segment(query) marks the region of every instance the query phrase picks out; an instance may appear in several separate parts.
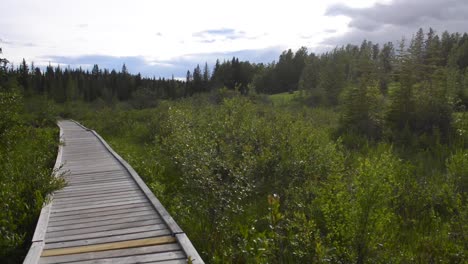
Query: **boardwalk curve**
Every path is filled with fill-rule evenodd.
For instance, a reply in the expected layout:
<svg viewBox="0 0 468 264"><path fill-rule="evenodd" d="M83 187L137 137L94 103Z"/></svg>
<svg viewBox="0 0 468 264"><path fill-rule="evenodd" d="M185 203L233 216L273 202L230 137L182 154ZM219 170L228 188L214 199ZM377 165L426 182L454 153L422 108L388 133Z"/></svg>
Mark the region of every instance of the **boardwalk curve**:
<svg viewBox="0 0 468 264"><path fill-rule="evenodd" d="M57 122L60 128L60 140L64 143L59 148L55 168L63 174L68 186L52 194L52 201L43 208L33 237L32 244L24 263L169 263L204 263L186 235L130 165L124 160L94 131L86 128L74 121L66 120Z"/></svg>

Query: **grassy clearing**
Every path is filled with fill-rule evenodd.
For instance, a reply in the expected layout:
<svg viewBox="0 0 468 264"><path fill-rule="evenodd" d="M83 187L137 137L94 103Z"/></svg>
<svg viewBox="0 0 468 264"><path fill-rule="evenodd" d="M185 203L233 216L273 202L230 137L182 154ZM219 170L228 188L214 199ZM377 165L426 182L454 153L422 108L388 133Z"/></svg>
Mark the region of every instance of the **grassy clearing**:
<svg viewBox="0 0 468 264"><path fill-rule="evenodd" d="M289 105L296 99L299 94L299 92L298 91L294 91L293 93L286 92L277 94L269 95L269 98L275 106L282 106Z"/></svg>

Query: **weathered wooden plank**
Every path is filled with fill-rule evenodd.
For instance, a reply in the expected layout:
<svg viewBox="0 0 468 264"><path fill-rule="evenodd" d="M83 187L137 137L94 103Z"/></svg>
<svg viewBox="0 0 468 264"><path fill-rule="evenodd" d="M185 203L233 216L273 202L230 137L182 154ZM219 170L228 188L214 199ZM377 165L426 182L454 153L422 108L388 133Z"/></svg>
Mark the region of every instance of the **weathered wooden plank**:
<svg viewBox="0 0 468 264"><path fill-rule="evenodd" d="M106 179L110 179L114 177L127 177L125 178L131 177L123 171L119 170L120 171L104 172L105 173L97 172L89 174L69 174L62 177L68 181L82 181L87 180Z"/></svg>
<svg viewBox="0 0 468 264"><path fill-rule="evenodd" d="M69 187L76 186L90 184L110 183L120 181L129 180L128 176L126 175L112 175L114 176L109 176L101 178L81 178L83 179L77 178L65 178L63 179L67 182L67 186L71 186Z"/></svg>
<svg viewBox="0 0 468 264"><path fill-rule="evenodd" d="M119 170L103 171L99 172L85 173L76 173L70 172L70 174L65 175L65 177L70 178L70 177L75 178L80 178L95 177L97 178L116 175L126 175L130 176L124 170L120 169Z"/></svg>
<svg viewBox="0 0 468 264"><path fill-rule="evenodd" d="M102 164L86 164L82 163L84 164L70 165L67 164L63 166L64 169L76 172L76 173L89 172L97 172L104 171L117 170L121 170L120 165L112 163Z"/></svg>
<svg viewBox="0 0 468 264"><path fill-rule="evenodd" d="M94 138L90 137L83 138L83 142L82 144L78 141L76 141L74 137L70 138L65 138L65 144L68 146L72 146L74 147L70 149L72 150L88 147L98 147L100 146L100 142L94 140L92 139Z"/></svg>
<svg viewBox="0 0 468 264"><path fill-rule="evenodd" d="M86 157L86 154L91 153L100 153L102 150L101 146L98 145L94 146L68 146L66 147L73 148L73 150L66 150L65 154L66 158L69 154L74 155L79 155L83 157Z"/></svg>
<svg viewBox="0 0 468 264"><path fill-rule="evenodd" d="M108 175L100 175L102 176L97 175L93 176L81 177L76 175L72 176L64 176L63 178L67 181L68 185L85 183L88 182L110 181L118 179L127 179L130 177L127 175L122 173L122 174L114 173L116 174Z"/></svg>
<svg viewBox="0 0 468 264"><path fill-rule="evenodd" d="M182 233L182 230L170 215L158 199L156 198L152 192L146 185L133 168L108 145L95 131L91 131L101 142L117 160L121 163L134 179L135 181L148 198L158 212L164 220L169 227L170 230L174 233Z"/></svg>
<svg viewBox="0 0 468 264"><path fill-rule="evenodd" d="M67 164L75 165L80 163L78 162L93 162L98 163L102 162L106 162L114 157L103 154L100 154L102 155L72 155L74 156L69 155L65 155L63 156L66 161L67 159Z"/></svg>
<svg viewBox="0 0 468 264"><path fill-rule="evenodd" d="M54 194L54 198L67 197L80 196L84 196L95 193L97 192L93 190L82 190L80 191L76 191L70 192L72 191L66 191L68 192L63 191L60 193ZM121 192L131 190L138 190L138 187L134 185L129 185L131 186L121 186L113 188L111 188L108 190L102 190L104 189L99 190L100 193L109 192L109 193L116 192Z"/></svg>
<svg viewBox="0 0 468 264"><path fill-rule="evenodd" d="M143 239L138 239L120 242L112 242L93 245L88 245L72 247L56 249L52 249L44 250L42 254L45 257L50 256L54 256L74 254L112 250L121 249L137 247L168 244L176 242L175 238L171 236L160 236L158 237L154 237Z"/></svg>
<svg viewBox="0 0 468 264"><path fill-rule="evenodd" d="M97 192L92 191L90 192L85 192L73 193L71 192L65 193L58 195L54 195L54 199L68 198L77 197L87 197L92 195L96 193ZM102 194L115 195L119 193L123 193L129 191L138 191L138 187L134 187L132 186L130 187L124 187L107 190L100 190L99 193Z"/></svg>
<svg viewBox="0 0 468 264"><path fill-rule="evenodd" d="M133 256L121 257L103 259L83 261L79 263L86 264L106 263L121 264L145 263L153 261L158 263L161 261L176 260L178 261L185 258L185 254L181 251L170 251L172 252L153 253Z"/></svg>
<svg viewBox="0 0 468 264"><path fill-rule="evenodd" d="M124 176L113 176L115 177L110 177L106 179L98 179L100 178L94 179L87 179L89 180L83 179L69 179L71 180L65 179L67 183L67 186L78 186L90 184L106 183L110 183L119 181L128 180L128 177Z"/></svg>
<svg viewBox="0 0 468 264"><path fill-rule="evenodd" d="M131 222L127 222L115 224L111 224L100 226L95 226L89 225L85 227L77 229L72 229L53 231L47 230L46 241L49 242L50 238L59 237L63 237L72 235L83 234L93 233L112 230L123 229L135 227L147 226L161 226L157 229L161 229L165 228L165 225L160 225L161 220L157 219L148 219L150 220L135 221Z"/></svg>
<svg viewBox="0 0 468 264"><path fill-rule="evenodd" d="M120 170L116 170L99 172L87 173L75 174L71 174L75 176L73 177L99 177L107 175L119 174L123 174L128 175L128 174L125 170L119 169ZM70 177L70 175L67 175L67 177Z"/></svg>
<svg viewBox="0 0 468 264"><path fill-rule="evenodd" d="M95 165L103 165L114 164L118 165L118 164L114 159L106 157L107 158L102 159L102 158L98 160L89 158L89 156L84 156L82 159L78 160L69 160L63 165L70 166L79 166L90 165L88 166Z"/></svg>
<svg viewBox="0 0 468 264"><path fill-rule="evenodd" d="M99 199L92 201L83 201L67 202L59 204L54 203L53 207L54 209L71 208L84 206L84 205L88 206L106 204L115 202L134 201L145 201L146 197L143 195L138 195L136 196L123 198L121 197L116 197L113 199Z"/></svg>
<svg viewBox="0 0 468 264"><path fill-rule="evenodd" d="M52 223L49 223L47 230L49 232L66 230L70 230L84 228L90 226L98 227L99 226L104 226L121 223L140 221L153 219L157 219L158 224L162 222L162 220L154 215L154 212L145 212L142 214L138 214L132 213L130 217L129 214L125 215L121 215L117 218L109 219L103 219L96 221L87 221L83 222L75 223L69 221L65 221L61 224L57 225L52 225Z"/></svg>
<svg viewBox="0 0 468 264"><path fill-rule="evenodd" d="M60 192L72 191L91 190L96 189L100 189L103 187L107 187L114 186L116 187L124 185L136 185L131 181L126 179L121 181L115 182L102 183L92 184L77 186L67 186L63 188Z"/></svg>
<svg viewBox="0 0 468 264"><path fill-rule="evenodd" d="M144 211L151 212L154 214L158 214L151 206L145 205L147 206L142 206L131 208L120 208L113 210L100 211L96 211L88 212L80 214L60 215L51 215L49 222L51 223L71 220L76 221L80 220L87 221L88 219L92 220L91 218L98 218L107 216L112 217L116 215L122 215L126 213L130 214L138 212L142 212ZM155 216L159 218L159 215Z"/></svg>
<svg viewBox="0 0 468 264"><path fill-rule="evenodd" d="M134 234L146 232L163 230L167 230L167 226L164 224L157 224L159 225L154 225L140 226L108 230L90 233L87 233L71 235L46 238L46 243L52 243L68 241L79 241L93 239L98 238L115 236L119 235Z"/></svg>
<svg viewBox="0 0 468 264"><path fill-rule="evenodd" d="M82 166L66 166L68 165L63 166L63 169L68 170L74 171L74 173L82 173L97 172L114 170L118 170L121 168L117 165L99 165L99 164L95 166L94 165Z"/></svg>
<svg viewBox="0 0 468 264"><path fill-rule="evenodd" d="M67 174L70 174L68 175L73 176L77 174L88 173L96 173L108 171L118 171L122 169L120 168L115 166L113 167L106 167L102 166L104 167L99 167L89 168L87 167L77 168L63 167L63 170L67 170L68 171Z"/></svg>
<svg viewBox="0 0 468 264"><path fill-rule="evenodd" d="M127 241L140 239L158 237L171 235L171 231L168 229L164 229L162 230L152 231L146 232L129 234L114 236L105 237L93 239L80 240L45 244L44 249L66 248L73 247L77 247L97 244L101 244L115 242ZM177 240L172 240L175 241Z"/></svg>
<svg viewBox="0 0 468 264"><path fill-rule="evenodd" d="M128 178L124 176L119 177L105 179L85 180L66 180L67 184L67 186L72 187L79 187L91 184L92 184L113 183L127 180L128 182Z"/></svg>
<svg viewBox="0 0 468 264"><path fill-rule="evenodd" d="M89 216L93 217L97 215L108 215L121 213L126 211L130 212L134 210L140 211L144 209L145 210L154 210L154 208L147 202L139 204L131 204L125 205L111 206L104 208L97 208L80 210L65 212L51 212L51 215L49 221L55 221L56 219L60 219L74 217L77 215L82 218Z"/></svg>
<svg viewBox="0 0 468 264"><path fill-rule="evenodd" d="M58 199L68 197L74 197L79 195L85 197L86 197L95 193L114 192L120 191L120 193L124 192L121 190L128 191L137 191L139 187L132 184L126 184L128 185L123 185L104 187L91 189L89 190L68 190L70 191L60 193L60 196L54 196L55 199Z"/></svg>
<svg viewBox="0 0 468 264"><path fill-rule="evenodd" d="M77 200L72 200L62 201L59 203L54 203L54 208L57 209L68 206L76 206L87 205L100 204L110 202L124 201L128 201L132 199L146 199L145 195L137 194L130 195L126 194L122 194L121 196L109 197L100 197L89 199L83 201Z"/></svg>
<svg viewBox="0 0 468 264"><path fill-rule="evenodd" d="M64 160L68 160L72 159L75 160L86 159L96 157L103 157L111 158L112 156L106 151L95 151L92 153L88 153L87 155L79 154L75 154L71 152L65 153L63 154Z"/></svg>
<svg viewBox="0 0 468 264"><path fill-rule="evenodd" d="M91 140L95 141L95 138L89 135L89 132L88 134L76 135L74 137L68 138L67 142L75 142L77 143L91 141Z"/></svg>
<svg viewBox="0 0 468 264"><path fill-rule="evenodd" d="M137 208L124 209L108 212L99 212L91 214L81 215L75 215L60 217L51 217L49 221L49 226L53 226L68 225L91 222L107 221L114 219L123 219L130 216L134 217L148 215L154 216L154 218L159 218L159 215L156 215L154 208L148 208L143 207Z"/></svg>
<svg viewBox="0 0 468 264"><path fill-rule="evenodd" d="M53 197L56 201L57 199L70 198L78 197L85 198L97 193L104 194L108 194L108 196L115 196L123 193L129 191L134 191L132 192L138 191L138 187L136 186L120 186L122 187L109 188L97 189L88 191L72 192L72 191L61 193L58 197L58 195Z"/></svg>
<svg viewBox="0 0 468 264"><path fill-rule="evenodd" d="M110 165L116 165L119 163L116 163L114 159L111 158L96 160L91 159L86 153L84 153L83 152L82 157L80 160L75 161L71 159L64 163L64 166L79 166L90 165L88 166L95 165L105 165L103 164Z"/></svg>
<svg viewBox="0 0 468 264"><path fill-rule="evenodd" d="M96 161L110 161L112 160L112 156L108 155L110 154L104 150L99 150L98 148L98 150L90 152L70 152L64 153L63 157L70 158L65 160L67 162L74 162L91 160L96 159Z"/></svg>
<svg viewBox="0 0 468 264"><path fill-rule="evenodd" d="M117 173L122 171L122 169L118 168L120 169L116 169L107 171L91 172L70 172L69 176L70 175L71 176L84 175L95 174L97 175L103 173Z"/></svg>
<svg viewBox="0 0 468 264"><path fill-rule="evenodd" d="M98 162L91 160L88 160L84 161L70 163L66 163L63 167L69 169L79 169L86 168L86 169L106 167L119 167L120 165L114 161L104 161Z"/></svg>
<svg viewBox="0 0 468 264"><path fill-rule="evenodd" d="M145 196L136 191L132 191L130 192L120 193L116 195L99 195L93 196L79 197L77 198L75 197L58 199L54 201L54 205L61 205L75 203L91 202L100 201L131 198L136 197L143 197Z"/></svg>
<svg viewBox="0 0 468 264"><path fill-rule="evenodd" d="M164 261L155 261L145 262L145 264L187 264L188 262L186 258L182 258L184 259L175 259Z"/></svg>
<svg viewBox="0 0 468 264"><path fill-rule="evenodd" d="M60 197L55 196L54 202L65 201L81 200L97 198L116 197L124 196L126 195L141 194L140 190L131 187L129 191L128 188L124 188L128 190L124 191L117 191L119 192L113 194L113 192L97 192L88 194L76 195L73 196L69 195L64 195ZM121 189L123 188L119 188L119 190ZM72 194L71 191L70 194Z"/></svg>
<svg viewBox="0 0 468 264"><path fill-rule="evenodd" d="M134 201L126 201L109 203L97 205L85 206L81 206L70 208L66 208L54 209L52 206L52 212L65 212L82 210L89 209L97 209L101 208L110 207L121 205L138 204L143 202L147 202L144 200L138 200Z"/></svg>
<svg viewBox="0 0 468 264"><path fill-rule="evenodd" d="M126 218L136 216L134 217L145 215L151 215L155 218L160 218L159 214L150 206L143 207L139 207L122 209L118 209L110 211L106 211L102 212L99 211L91 213L73 215L59 216L51 216L49 220L49 226L56 226L64 224L71 224L91 222L107 221L108 220Z"/></svg>
<svg viewBox="0 0 468 264"><path fill-rule="evenodd" d="M121 184L134 184L134 183L131 179L127 177L128 178L123 178L119 181L112 181L112 178L109 179L113 182L108 181L110 182L93 183L95 182L88 184L80 184L80 186L77 186L69 185L64 188L64 190L73 190L80 191L81 189L90 188L98 188L108 186L115 186Z"/></svg>
<svg viewBox="0 0 468 264"><path fill-rule="evenodd" d="M75 262L87 260L96 260L106 258L121 257L125 256L140 255L152 253L165 252L172 251L176 251L181 249L177 243L173 243L171 244L167 244L151 246L136 247L102 251L85 253L77 254L72 254L55 256L45 257L41 258L39 263L42 264L62 263L67 262Z"/></svg>

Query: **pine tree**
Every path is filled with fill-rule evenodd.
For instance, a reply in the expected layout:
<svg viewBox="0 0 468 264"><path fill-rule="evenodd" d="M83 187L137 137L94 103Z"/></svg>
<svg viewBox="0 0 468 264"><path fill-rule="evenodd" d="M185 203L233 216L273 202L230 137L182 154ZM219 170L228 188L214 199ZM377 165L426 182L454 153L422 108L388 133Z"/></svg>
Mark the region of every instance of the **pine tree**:
<svg viewBox="0 0 468 264"><path fill-rule="evenodd" d="M391 81L392 77L391 75L393 71L393 65L392 65L395 58L393 43L389 42L385 44L384 45L379 55L378 69L379 81L379 85L381 90L383 94L387 94L388 88L388 86Z"/></svg>
<svg viewBox="0 0 468 264"><path fill-rule="evenodd" d="M193 89L195 93L198 93L203 91L203 78L200 67L198 63L193 72Z"/></svg>
<svg viewBox="0 0 468 264"><path fill-rule="evenodd" d="M294 80L295 72L293 60L294 59L294 55L291 49L287 50L289 51L285 51L280 55L278 63L276 66L276 73L278 78L279 84L279 90L274 92L280 93L279 92L293 91L294 87Z"/></svg>
<svg viewBox="0 0 468 264"><path fill-rule="evenodd" d="M208 91L209 90L209 86L210 78L209 70L207 62L206 61L204 66L203 73L203 83L204 91Z"/></svg>
<svg viewBox="0 0 468 264"><path fill-rule="evenodd" d="M389 97L389 105L386 114L386 124L391 132L390 134L394 139L406 141L412 140L403 136L407 133L413 120L415 103L414 102L413 86L415 82L414 74L413 61L411 55L406 48L405 39L402 39L399 45L399 49L397 51L397 55L396 74L400 85L393 90Z"/></svg>
<svg viewBox="0 0 468 264"><path fill-rule="evenodd" d="M186 74L185 91L185 96L191 95L193 94L192 85L193 78L191 72L188 70Z"/></svg>
<svg viewBox="0 0 468 264"><path fill-rule="evenodd" d="M354 133L365 136L371 139L381 139L383 128L383 121L384 99L383 95L378 87L377 82L367 77L362 77L359 85L351 86L346 90L343 103L343 113L340 120L340 129L341 133Z"/></svg>
<svg viewBox="0 0 468 264"><path fill-rule="evenodd" d="M306 65L303 70L299 82L299 88L301 92L305 98L311 105L316 106L323 103L325 100L325 91L319 85L319 74L320 70L319 63L319 58L312 53L309 56L306 62Z"/></svg>
<svg viewBox="0 0 468 264"><path fill-rule="evenodd" d="M0 90L3 86L5 82L6 84L7 78L7 67L8 61L6 58L2 58L2 49L0 46Z"/></svg>
<svg viewBox="0 0 468 264"><path fill-rule="evenodd" d="M29 90L29 68L24 58L23 58L22 62L20 65L19 72L19 76L18 80L20 85L24 88L25 92Z"/></svg>

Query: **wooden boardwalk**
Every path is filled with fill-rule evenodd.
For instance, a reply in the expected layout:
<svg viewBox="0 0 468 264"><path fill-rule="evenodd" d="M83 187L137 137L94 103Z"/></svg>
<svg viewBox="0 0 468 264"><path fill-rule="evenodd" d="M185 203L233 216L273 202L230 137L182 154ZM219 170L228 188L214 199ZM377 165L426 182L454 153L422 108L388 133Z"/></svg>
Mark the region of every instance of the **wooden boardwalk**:
<svg viewBox="0 0 468 264"><path fill-rule="evenodd" d="M60 146L55 167L64 174L67 186L53 194L51 202L42 209L30 249L24 263L188 263L204 263L185 234L133 169L119 155L114 152L98 134L73 121L59 121L60 136L65 145Z"/></svg>

